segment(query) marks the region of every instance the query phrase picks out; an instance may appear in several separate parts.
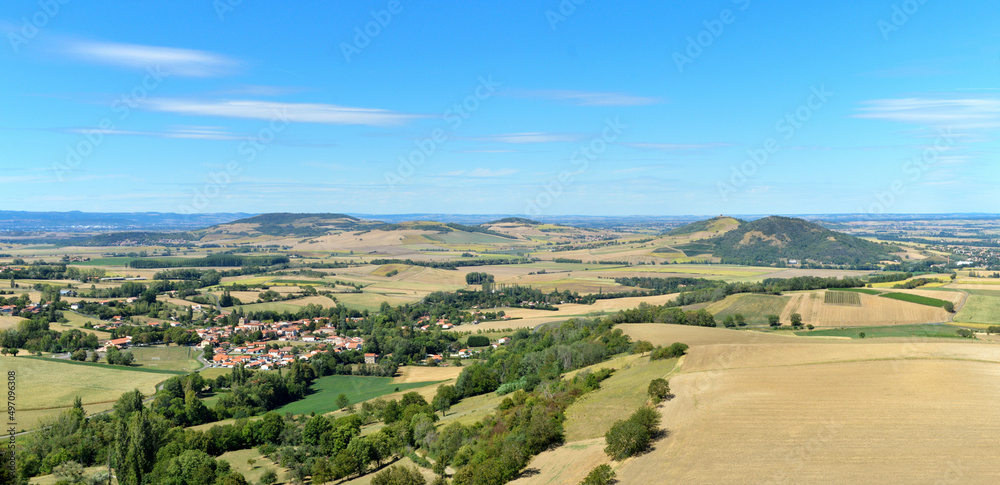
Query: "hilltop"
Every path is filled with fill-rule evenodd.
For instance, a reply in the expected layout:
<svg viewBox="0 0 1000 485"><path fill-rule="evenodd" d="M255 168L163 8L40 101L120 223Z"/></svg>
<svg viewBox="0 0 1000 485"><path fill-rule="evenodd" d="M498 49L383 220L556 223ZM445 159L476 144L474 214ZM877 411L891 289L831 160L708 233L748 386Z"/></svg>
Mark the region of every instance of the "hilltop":
<svg viewBox="0 0 1000 485"><path fill-rule="evenodd" d="M826 264L851 265L864 265L875 264L881 261L899 259L891 253L899 251L898 247L876 243L827 229L817 224L794 218L773 216L742 224L714 240L714 255L726 263L755 264L760 263L771 264L789 260Z"/></svg>
<svg viewBox="0 0 1000 485"><path fill-rule="evenodd" d="M699 233L707 233L713 235L723 234L733 230L746 222L732 217L723 216L719 216L714 218L702 221L699 221L682 226L667 232L666 235L671 236L678 236L695 235Z"/></svg>

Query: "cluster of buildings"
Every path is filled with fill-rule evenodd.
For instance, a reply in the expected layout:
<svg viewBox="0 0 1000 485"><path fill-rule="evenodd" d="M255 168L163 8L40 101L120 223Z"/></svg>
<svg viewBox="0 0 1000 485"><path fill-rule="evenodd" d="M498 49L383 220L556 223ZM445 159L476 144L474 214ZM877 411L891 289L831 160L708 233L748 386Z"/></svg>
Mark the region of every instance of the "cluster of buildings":
<svg viewBox="0 0 1000 485"><path fill-rule="evenodd" d="M213 357L213 365L225 368L231 368L241 364L248 368L267 370L289 366L296 360L308 361L317 355L328 352L328 349L318 349L299 354L295 354L295 349L291 346L274 349L268 349L265 342L254 342L241 346L231 346L227 345L217 350Z"/></svg>
<svg viewBox="0 0 1000 485"><path fill-rule="evenodd" d="M360 351L364 347L365 339L358 337L344 337L337 335L337 329L326 319L306 319L294 321L269 322L249 321L241 318L238 325L222 326L195 330L201 339L201 346L210 346L214 349L213 365L230 368L242 363L246 367L266 370L289 365L295 360L308 360L321 353L354 350ZM320 344L319 349L297 354L292 346L287 346L276 349L268 349L265 340L237 346L228 341L235 332L247 335L258 332L279 342L300 342ZM366 363L375 363L378 356L374 354L366 354Z"/></svg>
<svg viewBox="0 0 1000 485"><path fill-rule="evenodd" d="M24 311L27 311L36 314L40 313L43 309L45 307L37 303L31 303L25 306L23 310L19 311L17 305L6 305L0 306L0 314L9 315L14 315L16 311L19 314Z"/></svg>

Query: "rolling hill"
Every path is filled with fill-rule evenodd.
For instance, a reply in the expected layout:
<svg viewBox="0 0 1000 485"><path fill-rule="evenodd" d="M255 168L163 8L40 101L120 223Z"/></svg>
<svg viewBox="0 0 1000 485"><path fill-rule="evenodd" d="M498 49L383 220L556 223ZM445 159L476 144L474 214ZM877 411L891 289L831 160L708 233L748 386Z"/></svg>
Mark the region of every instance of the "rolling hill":
<svg viewBox="0 0 1000 485"><path fill-rule="evenodd" d="M676 228L666 233L669 236L678 236L699 235L699 233L705 233L706 237L710 237L714 235L724 234L737 228L746 222L735 218L724 216L720 216L711 219L695 222Z"/></svg>
<svg viewBox="0 0 1000 485"><path fill-rule="evenodd" d="M872 242L845 234L832 231L813 223L801 219L773 216L742 224L719 237L712 240L714 244L713 255L727 263L750 264L772 264L790 260L798 260L804 262L843 265L866 265L899 258L893 255L899 248Z"/></svg>

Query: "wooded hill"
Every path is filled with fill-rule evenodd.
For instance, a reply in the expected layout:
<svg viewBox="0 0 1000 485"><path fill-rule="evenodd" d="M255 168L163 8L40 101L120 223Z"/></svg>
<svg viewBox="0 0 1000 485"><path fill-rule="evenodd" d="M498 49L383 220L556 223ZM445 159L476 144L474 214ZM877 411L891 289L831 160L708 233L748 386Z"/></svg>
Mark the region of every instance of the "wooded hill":
<svg viewBox="0 0 1000 485"><path fill-rule="evenodd" d="M719 237L709 240L714 244L713 255L720 258L723 263L740 264L773 264L789 260L796 260L807 263L842 265L871 265L887 260L899 260L893 253L901 250L897 246L877 243L829 230L817 224L800 219L776 216L772 216L743 224Z"/></svg>

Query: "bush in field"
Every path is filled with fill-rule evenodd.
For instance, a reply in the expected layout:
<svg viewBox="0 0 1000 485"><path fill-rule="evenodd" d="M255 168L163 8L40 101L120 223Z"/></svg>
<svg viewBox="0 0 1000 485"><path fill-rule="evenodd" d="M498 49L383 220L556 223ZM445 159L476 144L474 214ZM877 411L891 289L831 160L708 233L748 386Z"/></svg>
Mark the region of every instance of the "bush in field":
<svg viewBox="0 0 1000 485"><path fill-rule="evenodd" d="M803 326L802 315L798 313L793 313L791 316L791 323L792 327L796 327L797 328Z"/></svg>
<svg viewBox="0 0 1000 485"><path fill-rule="evenodd" d="M608 485L614 483L615 479L615 473L608 464L603 464L594 468L580 484L581 485Z"/></svg>
<svg viewBox="0 0 1000 485"><path fill-rule="evenodd" d="M987 334L1000 334L1000 326L989 326L987 329Z"/></svg>
<svg viewBox="0 0 1000 485"><path fill-rule="evenodd" d="M607 444L605 451L610 457L616 460L622 460L630 456L634 456L647 450L654 437L659 430L660 416L658 412L651 408L641 406L629 419L616 422L605 435Z"/></svg>
<svg viewBox="0 0 1000 485"><path fill-rule="evenodd" d="M648 394L655 403L658 403L666 399L671 395L670 391L669 382L665 379L659 378L651 381L648 387Z"/></svg>
<svg viewBox="0 0 1000 485"><path fill-rule="evenodd" d="M956 333L959 337L966 338L976 338L975 335L974 331L965 328L961 328L956 331Z"/></svg>
<svg viewBox="0 0 1000 485"><path fill-rule="evenodd" d="M650 359L651 361L674 358L682 356L685 354L689 347L687 344L676 342L667 347L659 347L653 350L650 355Z"/></svg>
<svg viewBox="0 0 1000 485"><path fill-rule="evenodd" d="M380 472L374 476L371 482L372 485L425 485L425 479L415 467L408 468L394 465Z"/></svg>

